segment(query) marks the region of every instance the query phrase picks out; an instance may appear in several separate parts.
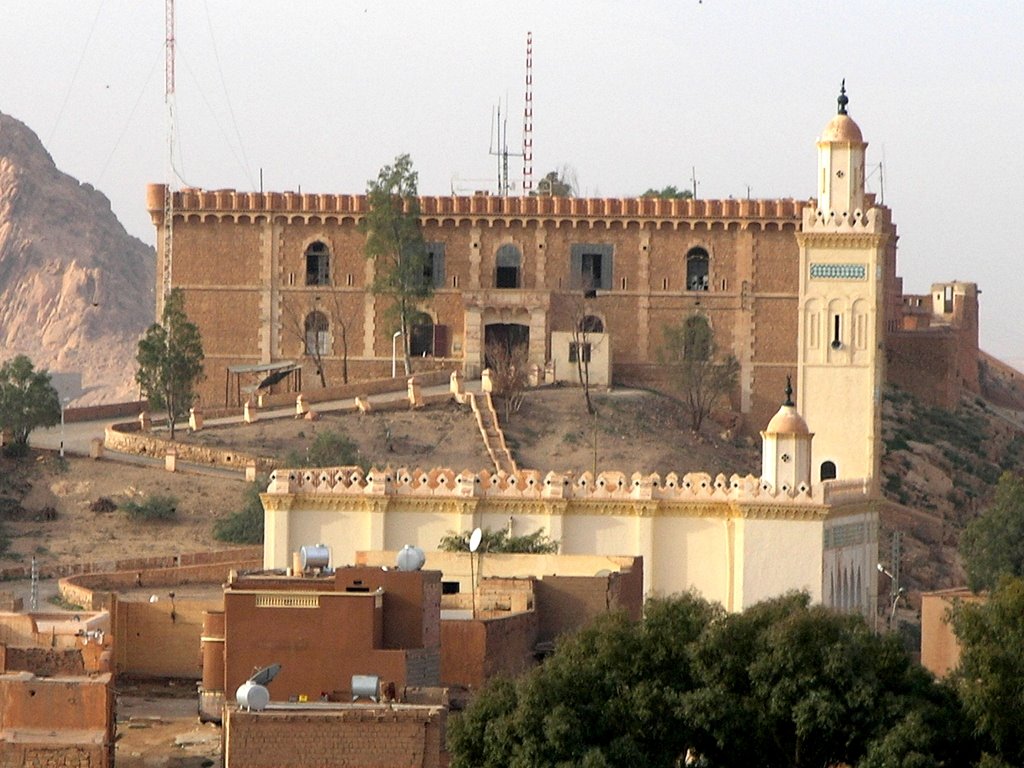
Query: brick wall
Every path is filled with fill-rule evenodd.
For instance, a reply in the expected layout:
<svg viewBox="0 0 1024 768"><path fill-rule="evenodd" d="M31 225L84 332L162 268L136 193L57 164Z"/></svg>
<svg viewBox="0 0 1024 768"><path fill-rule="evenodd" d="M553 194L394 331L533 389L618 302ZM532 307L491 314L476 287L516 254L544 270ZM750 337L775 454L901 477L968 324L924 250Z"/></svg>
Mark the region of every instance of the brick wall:
<svg viewBox="0 0 1024 768"><path fill-rule="evenodd" d="M330 706L328 708L288 709L270 709L260 712L243 712L232 706L226 709L224 724L224 768L304 768L311 765L326 768L358 766L362 768L439 768L447 763L447 756L442 754L446 713L443 708L404 705L378 706Z"/></svg>
<svg viewBox="0 0 1024 768"><path fill-rule="evenodd" d="M886 341L887 381L914 395L924 403L945 408L954 408L958 405L961 389L956 367L958 346L956 334L949 328L938 328L925 331L890 333Z"/></svg>
<svg viewBox="0 0 1024 768"><path fill-rule="evenodd" d="M191 600L176 600L174 604L161 592L161 600L155 603L118 600L114 630L115 672L135 677L200 679L202 675L201 660L201 639L204 613L211 608L218 608L222 603L221 598L205 601Z"/></svg>
<svg viewBox="0 0 1024 768"><path fill-rule="evenodd" d="M529 611L502 617L469 620L450 620L442 622L441 631L442 640L441 681L443 685L480 688L492 677L503 674L519 675L534 666L534 649L537 641L539 621L537 612Z"/></svg>
<svg viewBox="0 0 1024 768"><path fill-rule="evenodd" d="M107 768L113 764L114 734L114 694L109 673L90 678L37 678L26 672L0 675L0 729L4 733L18 732L18 742L0 741L0 765L84 768Z"/></svg>
<svg viewBox="0 0 1024 768"><path fill-rule="evenodd" d="M2 648L3 664L2 671L26 671L38 676L48 677L63 676L83 676L86 672L82 653L78 650L7 646Z"/></svg>

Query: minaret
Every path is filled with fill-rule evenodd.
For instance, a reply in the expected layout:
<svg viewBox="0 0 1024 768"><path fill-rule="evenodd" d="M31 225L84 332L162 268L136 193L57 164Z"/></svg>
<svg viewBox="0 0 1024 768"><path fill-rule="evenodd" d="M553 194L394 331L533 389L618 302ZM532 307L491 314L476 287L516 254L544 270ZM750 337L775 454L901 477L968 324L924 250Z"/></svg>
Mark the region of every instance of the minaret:
<svg viewBox="0 0 1024 768"><path fill-rule="evenodd" d="M868 478L876 490L879 472L881 392L884 373L883 329L884 315L884 255L892 230L881 210L871 207L873 200L864 196L865 144L860 129L848 114L845 80L839 94L837 115L827 124L818 142L818 201L804 209L802 231L797 235L800 251L800 324L798 332L798 407L816 436L812 462L812 480Z"/></svg>
<svg viewBox="0 0 1024 768"><path fill-rule="evenodd" d="M798 412L792 399L793 391L790 378L787 376L786 398L779 410L770 421L765 430L761 432L762 440L762 465L761 480L776 490L790 492L803 486L811 487L811 444L814 436L809 430L807 424Z"/></svg>

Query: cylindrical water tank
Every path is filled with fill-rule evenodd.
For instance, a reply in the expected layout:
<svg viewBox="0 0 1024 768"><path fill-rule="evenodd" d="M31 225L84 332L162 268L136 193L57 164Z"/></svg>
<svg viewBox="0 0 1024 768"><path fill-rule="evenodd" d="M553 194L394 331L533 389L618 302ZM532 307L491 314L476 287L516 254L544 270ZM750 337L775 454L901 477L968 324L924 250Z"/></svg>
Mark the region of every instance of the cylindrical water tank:
<svg viewBox="0 0 1024 768"><path fill-rule="evenodd" d="M328 547L322 543L315 545L307 545L300 548L301 565L303 570L316 569L324 569L328 567L330 560L330 555Z"/></svg>
<svg viewBox="0 0 1024 768"><path fill-rule="evenodd" d="M269 693L266 687L250 681L246 681L236 690L236 701L239 707L259 711L264 710L269 702Z"/></svg>

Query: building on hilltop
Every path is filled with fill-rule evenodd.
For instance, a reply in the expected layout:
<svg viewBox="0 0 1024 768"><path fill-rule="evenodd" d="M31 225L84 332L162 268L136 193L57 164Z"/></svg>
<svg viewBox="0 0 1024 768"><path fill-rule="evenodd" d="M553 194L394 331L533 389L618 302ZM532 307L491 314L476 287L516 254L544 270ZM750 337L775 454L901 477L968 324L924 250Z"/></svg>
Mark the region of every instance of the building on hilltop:
<svg viewBox="0 0 1024 768"><path fill-rule="evenodd" d="M504 339L527 345L530 363L561 377L574 366L565 336L581 324L608 340L613 383L672 390L671 377L663 366L665 330L695 316L712 329L719 347L740 361L739 386L730 399L752 434L770 418L787 375L796 378L801 398L811 395L818 367L843 357L853 368L887 348L896 333L900 348L915 344L904 316L916 314L904 299L896 268L897 231L890 210L864 190L866 145L841 93L840 111L818 139L817 199L584 199L541 196L517 198L482 195L420 198L421 224L431 257L427 272L435 294L424 303L410 342L419 367L459 367L470 376L484 368L487 340ZM387 301L370 293L375 263L364 256L367 199L361 195L185 189L173 193L173 286L184 290L189 316L200 325L206 352L205 403L237 402L229 368L245 377L246 367L282 365L302 359L307 381L316 380L316 366L307 351L316 351L328 382L339 382L344 363L354 379L390 375L396 328L387 319ZM164 227L166 186L150 185L147 202L155 227ZM829 306L820 304L822 286L840 288ZM873 373L879 384L886 378L883 364ZM821 434L805 402L800 409ZM164 274L161 237L157 274Z"/></svg>

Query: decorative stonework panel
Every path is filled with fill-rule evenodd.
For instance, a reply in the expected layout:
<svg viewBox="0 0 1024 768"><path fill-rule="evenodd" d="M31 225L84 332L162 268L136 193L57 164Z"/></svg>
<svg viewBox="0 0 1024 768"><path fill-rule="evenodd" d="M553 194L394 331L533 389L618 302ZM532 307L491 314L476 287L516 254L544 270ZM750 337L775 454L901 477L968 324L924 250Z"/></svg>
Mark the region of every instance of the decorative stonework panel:
<svg viewBox="0 0 1024 768"><path fill-rule="evenodd" d="M812 263L810 266L810 278L815 279L865 280L867 272L865 264L816 264Z"/></svg>

